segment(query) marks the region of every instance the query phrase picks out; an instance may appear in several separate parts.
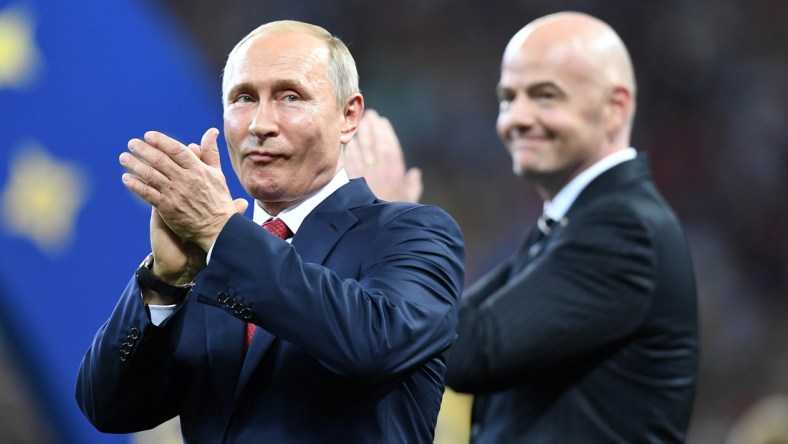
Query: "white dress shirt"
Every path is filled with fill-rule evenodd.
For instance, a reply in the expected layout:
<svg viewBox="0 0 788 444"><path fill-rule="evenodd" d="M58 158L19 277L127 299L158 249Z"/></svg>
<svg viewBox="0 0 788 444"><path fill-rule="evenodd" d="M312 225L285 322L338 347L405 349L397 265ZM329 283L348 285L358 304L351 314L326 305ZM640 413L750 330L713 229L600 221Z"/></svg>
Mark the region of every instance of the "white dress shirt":
<svg viewBox="0 0 788 444"><path fill-rule="evenodd" d="M543 213L546 217L555 221L561 221L573 203L586 186L597 177L611 168L623 162L636 158L637 154L635 148L630 147L625 149L617 151L606 156L595 163L579 174L560 190L552 200L543 202Z"/></svg>

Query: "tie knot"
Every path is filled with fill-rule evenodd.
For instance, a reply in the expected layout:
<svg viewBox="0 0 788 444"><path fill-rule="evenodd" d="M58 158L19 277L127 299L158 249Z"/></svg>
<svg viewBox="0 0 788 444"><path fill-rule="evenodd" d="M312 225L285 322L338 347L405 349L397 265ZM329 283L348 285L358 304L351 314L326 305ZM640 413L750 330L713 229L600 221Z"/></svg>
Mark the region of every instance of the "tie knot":
<svg viewBox="0 0 788 444"><path fill-rule="evenodd" d="M281 219L273 219L263 223L262 227L273 234L282 239L287 239L293 236L293 233Z"/></svg>

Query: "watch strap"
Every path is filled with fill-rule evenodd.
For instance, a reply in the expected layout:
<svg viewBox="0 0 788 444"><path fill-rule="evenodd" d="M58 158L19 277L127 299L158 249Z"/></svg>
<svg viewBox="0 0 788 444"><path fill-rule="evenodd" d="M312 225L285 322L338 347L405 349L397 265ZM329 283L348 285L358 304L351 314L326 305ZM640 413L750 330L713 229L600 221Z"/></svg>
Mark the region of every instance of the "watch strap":
<svg viewBox="0 0 788 444"><path fill-rule="evenodd" d="M163 296L176 300L180 300L186 297L194 286L193 282L182 285L173 285L164 281L152 272L153 260L153 254L151 253L145 259L137 270L136 275L138 282L142 287L155 292Z"/></svg>

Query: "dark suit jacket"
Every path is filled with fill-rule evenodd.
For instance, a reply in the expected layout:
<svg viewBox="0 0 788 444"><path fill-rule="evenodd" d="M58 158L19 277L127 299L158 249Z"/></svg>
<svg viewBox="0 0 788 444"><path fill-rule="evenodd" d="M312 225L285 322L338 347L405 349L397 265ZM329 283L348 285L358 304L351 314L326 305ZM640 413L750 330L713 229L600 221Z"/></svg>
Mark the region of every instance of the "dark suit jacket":
<svg viewBox="0 0 788 444"><path fill-rule="evenodd" d="M191 443L431 443L444 386L445 353L456 337L457 307L463 280L463 242L459 228L448 214L436 207L377 201L363 180L353 180L328 197L306 219L289 245L239 214L231 218L217 239L208 268L200 273L191 297L160 328L150 324L136 279L132 279L108 321L101 327L80 368L76 393L79 405L91 422L102 432L123 433L151 428L179 414L185 439ZM246 319L260 326L244 360L242 348Z"/></svg>
<svg viewBox="0 0 788 444"><path fill-rule="evenodd" d="M460 312L459 337L448 358L447 384L458 391L476 394L472 414L472 441L476 443L632 443L683 442L694 397L698 354L696 292L692 263L679 223L653 184L644 154L635 159L618 165L600 175L583 190L566 215L566 225L556 224L539 253L530 259L528 253L539 236L532 233L520 252L466 291Z"/></svg>

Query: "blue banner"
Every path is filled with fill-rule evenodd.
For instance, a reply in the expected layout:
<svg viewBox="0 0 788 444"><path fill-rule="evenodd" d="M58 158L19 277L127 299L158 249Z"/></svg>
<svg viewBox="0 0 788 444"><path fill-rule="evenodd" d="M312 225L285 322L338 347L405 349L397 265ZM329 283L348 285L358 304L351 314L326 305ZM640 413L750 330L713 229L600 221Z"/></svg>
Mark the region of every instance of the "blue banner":
<svg viewBox="0 0 788 444"><path fill-rule="evenodd" d="M43 427L55 442L92 443L129 442L128 437L101 434L93 429L78 409L74 396L76 376L83 355L97 330L108 317L126 283L149 250L148 235L149 206L128 192L119 180L123 171L117 160L130 138L142 136L146 130L160 130L187 142L197 142L208 127L222 128L219 72L212 74L174 22L152 3L133 1L0 0L0 235L0 314L2 354L17 370L19 387L26 387ZM236 180L228 163L223 158L230 181Z"/></svg>

